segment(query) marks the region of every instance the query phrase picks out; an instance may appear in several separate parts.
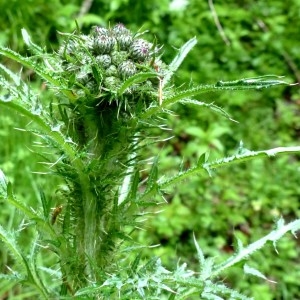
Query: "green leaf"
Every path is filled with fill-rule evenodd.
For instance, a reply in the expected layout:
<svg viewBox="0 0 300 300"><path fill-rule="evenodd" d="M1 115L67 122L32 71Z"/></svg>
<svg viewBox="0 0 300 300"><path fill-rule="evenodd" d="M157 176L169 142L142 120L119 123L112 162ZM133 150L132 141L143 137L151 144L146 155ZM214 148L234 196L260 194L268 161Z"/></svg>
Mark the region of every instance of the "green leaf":
<svg viewBox="0 0 300 300"><path fill-rule="evenodd" d="M258 157L272 157L277 154L292 153L300 153L300 146L295 146L293 147L280 147L272 149L267 150L255 151L249 151L243 154L239 155L235 155L225 158L220 159L213 162L207 162L202 165L198 163L196 166L189 169L185 171L182 171L175 175L163 181L160 181L157 187L160 190L162 190L187 178L194 175L207 171L210 176L211 174L211 170L221 167L228 166L232 164L239 163L249 160L255 159ZM151 193L147 190L140 198L141 201L144 198L149 197Z"/></svg>
<svg viewBox="0 0 300 300"><path fill-rule="evenodd" d="M89 295L93 294L97 292L100 292L104 285L109 285L111 284L106 284L106 282L104 282L102 286L97 285L95 286L90 286L82 288L77 291L76 292L74 296L78 296ZM120 283L121 284L122 284L121 280Z"/></svg>
<svg viewBox="0 0 300 300"><path fill-rule="evenodd" d="M49 217L50 211L50 205L51 205L50 201L47 201L45 194L41 188L40 190L40 198L42 203L43 209L44 218L47 219Z"/></svg>
<svg viewBox="0 0 300 300"><path fill-rule="evenodd" d="M179 67L184 60L187 55L191 50L197 43L197 41L196 37L194 37L187 42L180 48L178 53L170 64L169 63L168 69L169 69L166 75L164 75L162 82L162 87L164 87L170 80L172 76Z"/></svg>
<svg viewBox="0 0 300 300"><path fill-rule="evenodd" d="M171 294L168 299L169 300L174 300L176 296L176 294L175 293L171 293Z"/></svg>
<svg viewBox="0 0 300 300"><path fill-rule="evenodd" d="M130 267L131 275L132 278L134 273L135 274L136 274L139 263L141 259L142 255L140 252L135 258L133 262Z"/></svg>
<svg viewBox="0 0 300 300"><path fill-rule="evenodd" d="M147 119L161 111L162 109L167 107L173 105L178 102L191 102L190 97L192 97L204 93L216 91L221 90L252 90L266 88L277 85L293 85L286 82L282 80L272 79L264 79L267 78L282 78L282 77L271 75L267 75L265 76L250 78L241 79L233 81L226 82L224 81L220 81L215 84L201 84L192 88L185 90L177 92L168 97L164 98L162 105L158 106L151 107L142 114L141 118ZM220 109L216 107L211 107L225 114ZM202 104L199 101L198 105Z"/></svg>
<svg viewBox="0 0 300 300"><path fill-rule="evenodd" d="M40 228L41 229L43 229L49 233L50 235L55 237L56 235L54 231L51 226L32 209L28 207L22 202L21 202L14 198L13 194L12 193L12 188L10 183L8 183L8 196L7 201L19 210L22 211L29 220L32 220L36 222Z"/></svg>
<svg viewBox="0 0 300 300"><path fill-rule="evenodd" d="M204 281L209 279L209 278L213 277L213 276L214 258L206 258L204 262L202 266L201 265L200 279Z"/></svg>
<svg viewBox="0 0 300 300"><path fill-rule="evenodd" d="M197 165L198 167L202 167L202 165L208 161L209 156L209 152L205 152L201 154L198 160Z"/></svg>
<svg viewBox="0 0 300 300"><path fill-rule="evenodd" d="M132 76L127 79L120 87L117 92L117 95L122 95L125 91L128 87L129 88L135 84L143 82L149 79L150 78L157 78L158 76L158 74L153 72L147 72L145 73L139 73Z"/></svg>
<svg viewBox="0 0 300 300"><path fill-rule="evenodd" d="M200 101L192 99L183 99L178 102L182 104L187 104L187 105L191 104L193 105L202 106L206 108L208 108L218 113L232 121L236 122L238 121L233 120L230 116L225 110L218 106L212 103L207 103Z"/></svg>
<svg viewBox="0 0 300 300"><path fill-rule="evenodd" d="M250 265L245 264L243 269L245 273L245 274L249 274L263 279L268 281L272 283L277 283L274 281L270 280L264 275L262 273L256 269L249 266Z"/></svg>
<svg viewBox="0 0 300 300"><path fill-rule="evenodd" d="M23 39L25 43L29 48L29 49L33 51L33 53L38 54L42 54L44 52L42 48L32 42L31 38L26 30L27 29L22 28L21 31Z"/></svg>
<svg viewBox="0 0 300 300"><path fill-rule="evenodd" d="M0 238L5 244L5 246L11 251L9 251L19 264L21 264L25 269L26 267L26 265L22 254L20 249L18 248L17 243L15 237L12 233L8 232L0 225Z"/></svg>
<svg viewBox="0 0 300 300"><path fill-rule="evenodd" d="M136 180L135 177L132 182L133 173L135 176L134 171L134 163L136 159L136 152L134 151L129 155L128 166L126 172L126 174L123 179L123 181L121 185L119 190L119 194L118 205L120 205L124 202L126 203L132 199L131 194L132 189L137 189L137 186L132 186L138 184L134 180ZM136 195L136 190L135 193Z"/></svg>
<svg viewBox="0 0 300 300"><path fill-rule="evenodd" d="M219 81L215 84L215 88L218 89L241 90L256 89L268 88L272 86L279 85L289 85L288 83L282 80L278 80L283 76L270 75L266 75L264 76L255 77L249 78L245 78L237 80L231 81Z"/></svg>
<svg viewBox="0 0 300 300"><path fill-rule="evenodd" d="M0 199L6 199L7 197L7 186L8 182L2 170L0 168Z"/></svg>
<svg viewBox="0 0 300 300"><path fill-rule="evenodd" d="M136 171L133 178L130 192L130 198L132 199L136 199L136 197L137 193L140 180L140 172L138 171Z"/></svg>
<svg viewBox="0 0 300 300"><path fill-rule="evenodd" d="M2 76L0 76L0 86L4 88L7 93L8 94L2 95L0 97L0 101L3 102L10 102L12 99L14 97L22 99L23 98L22 95L19 90L15 87Z"/></svg>
<svg viewBox="0 0 300 300"><path fill-rule="evenodd" d="M60 88L61 91L67 96L70 101L72 101L76 99L76 97L70 90L66 89L62 89L61 84L61 82L55 79L53 75L53 72L49 72L47 68L42 68L36 63L29 58L26 58L22 56L14 51L8 48L0 47L0 54L15 61L28 68L33 70L42 78L50 83L54 86Z"/></svg>
<svg viewBox="0 0 300 300"><path fill-rule="evenodd" d="M0 65L0 69L13 81L16 86L19 86L21 82L21 79L19 75L17 75L3 65L1 63Z"/></svg>
<svg viewBox="0 0 300 300"><path fill-rule="evenodd" d="M207 280L204 290L201 294L202 299L222 300L224 299L239 300L237 299L244 300L255 300L252 298L250 298L244 295L239 293L223 284L219 283L215 283L208 281ZM221 296L217 295L222 295L222 298Z"/></svg>
<svg viewBox="0 0 300 300"><path fill-rule="evenodd" d="M250 255L264 246L269 241L273 242L274 246L276 250L275 244L283 235L290 231L294 233L300 229L300 219L298 219L285 225L283 224L283 220L284 219L280 218L276 225L277 227L271 232L267 235L260 239L245 247L238 249L238 252L236 253L224 262L220 264L215 266L214 271L214 276L217 276L221 272L226 269L236 264L245 259ZM278 227L278 223L280 226Z"/></svg>
<svg viewBox="0 0 300 300"><path fill-rule="evenodd" d="M203 252L198 244L195 236L193 232L193 236L194 244L196 248L197 252L198 260L201 265L203 265L205 261L205 258Z"/></svg>
<svg viewBox="0 0 300 300"><path fill-rule="evenodd" d="M98 66L96 65L92 65L91 67L92 69L93 77L96 81L97 85L99 85L102 79L101 73Z"/></svg>
<svg viewBox="0 0 300 300"><path fill-rule="evenodd" d="M29 118L29 120L33 122L38 125L45 134L48 140L53 141L53 144L60 148L60 150L64 152L72 162L72 165L77 167L75 168L79 170L83 170L84 168L83 162L79 160L77 156L77 152L72 141L65 137L60 131L54 130L55 126L51 126L51 124L46 116L47 115L38 115L33 112L29 109L22 103L18 103L17 101L7 101L9 102L0 101L0 106L2 105L8 107L13 110Z"/></svg>
<svg viewBox="0 0 300 300"><path fill-rule="evenodd" d="M148 191L155 189L153 188L157 187L158 171L158 160L157 157L154 161L149 174L147 182L146 189L145 193L150 192Z"/></svg>
<svg viewBox="0 0 300 300"><path fill-rule="evenodd" d="M216 168L237 163L245 162L245 161L260 157L273 157L278 154L289 153L299 153L300 151L300 146L293 146L289 147L279 147L271 149L258 151L251 151L249 150L244 153L235 155L220 159L210 163L208 162L204 164L203 163L203 168L215 169Z"/></svg>

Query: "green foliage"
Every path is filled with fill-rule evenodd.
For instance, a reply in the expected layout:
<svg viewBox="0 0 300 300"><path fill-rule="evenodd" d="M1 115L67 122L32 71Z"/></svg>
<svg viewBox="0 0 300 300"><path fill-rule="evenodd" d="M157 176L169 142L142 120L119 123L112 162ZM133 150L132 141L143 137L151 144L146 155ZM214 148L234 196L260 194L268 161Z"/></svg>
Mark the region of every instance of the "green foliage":
<svg viewBox="0 0 300 300"><path fill-rule="evenodd" d="M67 5L62 2L64 1L56 0L50 2L42 0L35 0L33 1L1 1L0 5L1 13L1 26L0 45L10 45L12 49L24 50L24 43L20 35L21 29L25 27L29 33L34 33L39 44L46 45L44 44L50 45L49 42L57 42L56 30L71 30L73 26L73 20L78 12L78 5L75 1L71 2ZM10 27L6 25L10 23Z"/></svg>
<svg viewBox="0 0 300 300"><path fill-rule="evenodd" d="M31 69L48 83L50 90L43 90L41 97L36 97L36 87L41 88L39 80L28 87L17 75L3 67L1 115L5 115L8 107L26 116L31 122L3 117L2 137L8 138L13 126L34 133L34 139L23 132L5 144L6 157L25 166L17 169L13 179L1 181L4 185L11 180L16 194L4 202L3 220L9 220L3 234L8 245L16 245L16 251L28 259L28 268L18 268L23 263L14 264L7 252L3 251L3 263L19 273L17 277L4 274L6 284L0 289L3 295L9 287L14 287L9 296L18 291L17 283L21 278L26 281L21 291L32 297L43 294L40 284L31 274L37 274L48 289L46 295L79 295L117 298L119 290L128 299L145 297L179 299L198 297L246 299L250 297L270 299L273 292L277 298L291 299L296 295L297 277L292 275L298 255L295 241L285 238L277 247L281 257L273 261L274 249L266 247L255 253L243 272L263 278L270 278L270 285L258 286L260 280L248 276L241 280L241 268L228 268L216 278L210 278L213 267L234 259L239 251L231 246L235 235L245 246L239 249L252 249L253 241L266 241L271 225L282 213L287 221L298 217L297 155L281 156L269 161L254 158L282 151L293 152L297 147L277 148L282 145L293 146L297 136L297 89L290 89L287 85L265 92L260 90L264 84L285 83L278 77L256 77L262 74L288 74L288 81L297 76L297 47L293 31L285 22L292 20L297 23L293 9L287 9L287 3L277 2L268 9L262 4L228 2L224 5L215 3L215 8L231 47L225 46L212 18L207 3L192 0L178 12L167 1L147 3L135 1L94 1L90 13L78 18L79 25L86 34L89 24L122 21L135 30L143 25L157 36L159 41L166 43L163 60L172 62L163 71L154 65L143 66L137 74L109 87L101 84L103 70L89 62L85 68L78 63L82 54L91 57L95 54L80 42L80 34L60 35L66 44L74 42L79 44L75 55L70 58L54 54L47 54L45 49L33 43L23 30L23 39L34 55L26 58L8 49L2 49L3 54ZM28 26L18 20L14 25L35 29L34 38L41 45L57 41L47 26L55 20L66 20L57 27L61 31L70 31L71 18L56 18L35 28L36 19ZM80 238L91 249L93 236L85 241L83 236L95 231L98 226L103 251L110 258L96 261L88 250L78 253L79 260L73 253L81 246ZM89 81L108 90L100 103L106 112L94 126L91 102L100 100L99 95L81 83L85 71ZM178 256L184 257L191 269L196 270L199 262L195 260L195 247L191 232L194 232L202 250L197 249L201 267L204 257L217 257L217 262L205 258L207 280L201 281L197 273L187 270L184 264L175 266ZM135 107L128 91L135 86L142 87L147 80L153 87L140 93L149 96L142 106ZM186 42L186 37L198 36L198 46L185 58L183 47L173 61L171 45L179 46ZM133 246L132 238L143 244L163 243L164 247L146 248L137 256L140 246ZM57 3L49 17L74 14ZM152 163L151 171L142 171L146 162L141 159L159 155L159 159ZM151 211L156 212L161 195L169 202L163 212L151 215ZM24 44L18 38L20 30L11 29L14 36L13 48ZM100 201L100 207L92 205L83 209L84 198ZM167 123L173 130L174 138L166 143L170 132L161 133ZM12 178L13 165L7 160L2 166ZM165 145L158 149L148 135L160 136L158 145ZM231 92L236 89L258 88L259 92ZM210 113L212 110L241 123L232 122ZM39 173L46 173L46 178L30 174L32 168ZM71 270L77 269L83 277L72 276ZM181 118L172 118L170 109L174 109ZM141 225L150 212L149 224ZM40 229L38 237L34 234L36 223ZM146 233L132 229L145 226ZM276 292L272 291L273 281L278 282ZM208 82L212 84L198 86L194 82ZM107 95L110 109L103 107ZM98 214L98 222L95 226L91 220ZM12 214L12 206L23 213ZM265 151L252 151L257 148L273 148ZM37 167L41 160L48 169ZM73 12L80 10L74 0ZM108 119L113 126L99 127L104 125ZM100 280L91 280L93 271ZM233 290L246 291L244 296ZM161 261L153 257L154 253L161 257ZM81 232L76 241L74 232ZM31 260L40 267L35 270ZM71 74L80 70L77 78ZM36 149L32 141L43 148ZM67 68L72 62L76 69ZM247 159L246 164L234 165ZM218 280L225 278L225 282L220 285ZM86 278L93 283L87 287ZM297 2L289 4L297 9ZM194 45L193 38L186 45ZM29 11L24 3L23 12ZM22 224L23 215L28 223ZM104 141L106 152L101 150ZM177 184L184 177L184 184ZM157 47L156 39L150 38ZM150 35L144 32L143 39ZM177 69L182 62L184 68ZM20 147L20 141L27 147ZM163 123L161 117L168 118Z"/></svg>

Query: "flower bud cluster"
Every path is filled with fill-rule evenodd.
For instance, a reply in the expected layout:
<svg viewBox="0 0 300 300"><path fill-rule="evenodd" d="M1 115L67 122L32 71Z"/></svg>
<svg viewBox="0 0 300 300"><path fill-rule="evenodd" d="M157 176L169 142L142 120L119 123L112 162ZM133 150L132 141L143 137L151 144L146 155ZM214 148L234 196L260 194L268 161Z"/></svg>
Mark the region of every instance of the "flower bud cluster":
<svg viewBox="0 0 300 300"><path fill-rule="evenodd" d="M93 27L89 35L71 35L69 39L63 44L58 53L62 61L62 67L67 76L75 78L71 87L75 94L80 97L84 97L88 91L89 95L94 95L95 99L108 97L111 101L112 97L124 81L136 74L146 72L157 72L157 66L163 66L162 62L156 55L158 51L156 47L151 43L135 35L122 24L118 24L111 28L105 28L97 26ZM128 88L125 92L128 95L132 95L133 99L139 93L153 94L158 89L158 79L153 79L146 82L138 83Z"/></svg>

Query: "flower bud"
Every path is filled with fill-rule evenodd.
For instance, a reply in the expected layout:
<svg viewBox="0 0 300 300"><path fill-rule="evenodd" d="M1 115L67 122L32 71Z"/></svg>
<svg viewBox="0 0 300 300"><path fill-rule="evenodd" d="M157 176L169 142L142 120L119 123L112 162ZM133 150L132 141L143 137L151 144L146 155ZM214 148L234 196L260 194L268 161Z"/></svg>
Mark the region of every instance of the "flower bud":
<svg viewBox="0 0 300 300"><path fill-rule="evenodd" d="M130 35L121 35L116 37L120 50L129 50L130 47L133 42L133 37Z"/></svg>
<svg viewBox="0 0 300 300"><path fill-rule="evenodd" d="M97 26L93 26L91 32L91 36L95 38L99 38L101 36L109 36L109 30L103 27Z"/></svg>
<svg viewBox="0 0 300 300"><path fill-rule="evenodd" d="M97 63L98 64L103 68L106 69L111 65L112 61L110 56L106 54L102 55L95 56L97 57L95 59Z"/></svg>
<svg viewBox="0 0 300 300"><path fill-rule="evenodd" d="M119 88L121 84L121 80L119 78L112 76L108 76L110 77L106 77L103 82L106 89L113 91L115 91Z"/></svg>
<svg viewBox="0 0 300 300"><path fill-rule="evenodd" d="M116 43L116 39L110 36L102 35L98 37L95 37L94 42L94 51L99 54L107 54L111 52L114 47Z"/></svg>
<svg viewBox="0 0 300 300"><path fill-rule="evenodd" d="M118 75L118 71L116 66L112 65L106 70L106 71L105 75L108 76L116 76Z"/></svg>
<svg viewBox="0 0 300 300"><path fill-rule="evenodd" d="M112 28L112 32L117 36L124 35L131 35L131 32L123 25L125 24L119 23L117 24Z"/></svg>
<svg viewBox="0 0 300 300"><path fill-rule="evenodd" d="M134 60L143 61L149 57L150 52L150 48L151 44L142 39L136 39L138 40L134 40L130 48L130 51L132 56Z"/></svg>
<svg viewBox="0 0 300 300"><path fill-rule="evenodd" d="M113 64L117 66L121 64L121 63L127 59L128 55L129 54L125 51L113 51L111 54L111 60Z"/></svg>
<svg viewBox="0 0 300 300"><path fill-rule="evenodd" d="M129 60L126 60L119 65L118 70L121 77L124 78L124 79L129 77L132 76L137 73L137 69L133 61Z"/></svg>

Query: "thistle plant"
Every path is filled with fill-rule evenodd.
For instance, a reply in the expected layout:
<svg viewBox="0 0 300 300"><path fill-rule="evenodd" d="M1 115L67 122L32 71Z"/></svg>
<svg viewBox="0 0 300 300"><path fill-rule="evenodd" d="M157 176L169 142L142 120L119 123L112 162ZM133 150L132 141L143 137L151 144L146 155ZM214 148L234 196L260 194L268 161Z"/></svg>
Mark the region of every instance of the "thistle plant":
<svg viewBox="0 0 300 300"><path fill-rule="evenodd" d="M217 295L230 296L234 299L250 299L213 280L225 269L241 261L260 248L268 241L276 242L285 232L299 230L299 220L285 226L281 219L276 229L270 235L247 247L240 245L232 258L220 265L215 265L211 259L206 259L195 241L201 267L200 272L189 271L184 263L174 271L165 270L158 258L145 262L139 253L131 263L126 256L138 247L131 240L131 232L137 229L149 206L156 205L167 187L193 174L253 158L257 156L300 151L300 147L281 148L255 152L243 151L231 157L209 162L206 156L200 157L197 165L170 178L160 177L158 173L158 160L154 158L147 180L142 180L140 154L147 142L147 130L153 127L162 128L163 116L172 114L171 109L173 104L180 103L209 108L230 119L229 115L220 107L197 100L196 96L207 91L259 89L288 84L279 77L270 76L216 82L210 85L197 85L184 89L174 86L170 80L188 53L196 44L195 37L180 48L176 56L169 65L162 61L162 48L155 39L151 43L145 39L145 32L133 33L121 23L109 28L94 26L87 36L78 31L70 34L62 33L63 42L58 52L50 53L33 43L26 31L22 31L24 40L33 55L29 57L24 57L7 48L0 48L1 54L32 70L45 81L52 94L51 103L46 103L17 75L1 64L0 83L3 89L0 104L28 117L32 124L24 129L32 132L42 140L45 151L36 154L43 157L48 168L46 173L61 177L62 186L57 187L60 203L51 213L51 201L41 192L42 209L33 210L14 196L13 187L1 171L0 178L1 197L21 211L36 226L37 232L36 240L32 242L30 255L25 254L18 246L16 236L1 226L0 237L18 263L10 275L1 276L6 279L33 286L36 294L45 299L59 297L63 299L77 296L89 299L183 299L192 295L200 295L204 299L219 299ZM43 249L56 255L59 271L36 265L36 255ZM46 153L48 148L55 151L55 159ZM55 279L59 284L48 285Z"/></svg>

